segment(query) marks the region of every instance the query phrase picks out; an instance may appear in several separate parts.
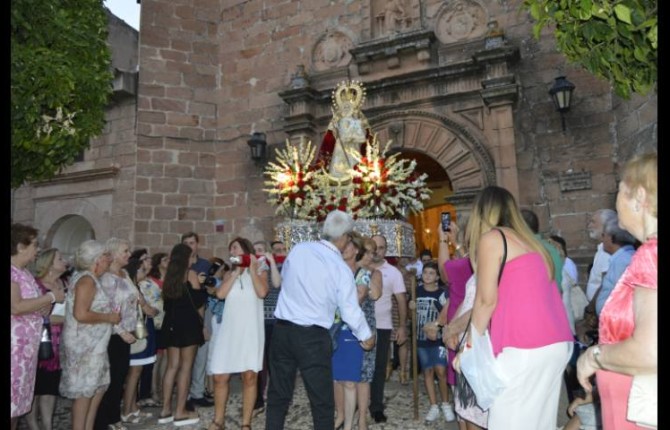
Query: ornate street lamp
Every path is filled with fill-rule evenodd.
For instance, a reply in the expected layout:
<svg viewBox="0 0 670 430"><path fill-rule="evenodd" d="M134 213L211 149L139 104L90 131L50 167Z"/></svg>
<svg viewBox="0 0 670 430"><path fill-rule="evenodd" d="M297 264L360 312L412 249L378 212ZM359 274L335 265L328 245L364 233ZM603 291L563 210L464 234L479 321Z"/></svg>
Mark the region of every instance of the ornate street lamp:
<svg viewBox="0 0 670 430"><path fill-rule="evenodd" d="M251 137L247 142L250 148L251 152L251 156L252 160L258 164L264 162L266 155L266 149L267 145L265 133L258 132L254 132Z"/></svg>
<svg viewBox="0 0 670 430"><path fill-rule="evenodd" d="M560 76L555 78L555 82L549 92L552 97L556 107L561 115L562 125L563 132L566 128L565 123L564 113L570 110L572 95L575 88L575 85L566 79L565 76Z"/></svg>

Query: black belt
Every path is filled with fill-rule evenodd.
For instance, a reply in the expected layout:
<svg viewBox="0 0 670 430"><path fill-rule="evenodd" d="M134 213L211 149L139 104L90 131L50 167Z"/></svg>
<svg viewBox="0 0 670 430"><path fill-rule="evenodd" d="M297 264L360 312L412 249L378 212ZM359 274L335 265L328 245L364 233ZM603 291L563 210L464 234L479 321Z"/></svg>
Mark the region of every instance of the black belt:
<svg viewBox="0 0 670 430"><path fill-rule="evenodd" d="M276 324L279 325L284 326L288 326L302 328L318 328L323 330L327 330L326 329L320 326L316 325L303 325L297 324L288 320L281 319L277 318L276 320Z"/></svg>

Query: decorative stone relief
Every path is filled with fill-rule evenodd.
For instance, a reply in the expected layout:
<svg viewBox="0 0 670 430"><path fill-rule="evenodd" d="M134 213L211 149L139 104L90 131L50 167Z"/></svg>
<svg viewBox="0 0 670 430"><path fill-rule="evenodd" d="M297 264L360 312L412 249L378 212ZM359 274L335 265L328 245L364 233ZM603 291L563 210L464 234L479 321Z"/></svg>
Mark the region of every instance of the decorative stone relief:
<svg viewBox="0 0 670 430"><path fill-rule="evenodd" d="M487 25L488 19L486 10L478 3L472 0L458 0L444 7L437 17L435 33L438 39L445 44L466 40L473 39L483 36L487 33Z"/></svg>
<svg viewBox="0 0 670 430"><path fill-rule="evenodd" d="M318 39L314 47L312 57L314 70L319 71L327 70L348 65L352 57L349 51L353 46L353 42L351 38L343 32L336 30L328 30L325 34Z"/></svg>
<svg viewBox="0 0 670 430"><path fill-rule="evenodd" d="M378 0L373 1L372 10L376 11L373 20L374 36L379 37L386 36L390 37L396 34L407 31L414 28L415 24L418 20L415 16L415 5L413 0Z"/></svg>

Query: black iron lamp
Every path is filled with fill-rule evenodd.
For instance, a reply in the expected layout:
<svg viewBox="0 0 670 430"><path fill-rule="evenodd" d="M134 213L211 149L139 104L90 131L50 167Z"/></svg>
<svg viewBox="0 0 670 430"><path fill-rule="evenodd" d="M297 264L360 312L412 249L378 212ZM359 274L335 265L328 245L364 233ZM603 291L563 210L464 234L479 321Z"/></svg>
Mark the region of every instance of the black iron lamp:
<svg viewBox="0 0 670 430"><path fill-rule="evenodd" d="M562 125L563 132L566 128L565 123L564 113L569 111L572 98L572 94L575 88L575 85L566 79L565 76L560 76L554 79L555 81L549 92L553 99L557 110L558 110L561 115Z"/></svg>
<svg viewBox="0 0 670 430"><path fill-rule="evenodd" d="M250 148L251 152L251 157L253 161L257 163L261 163L266 157L266 149L267 145L265 133L258 132L254 132L251 137L247 142Z"/></svg>

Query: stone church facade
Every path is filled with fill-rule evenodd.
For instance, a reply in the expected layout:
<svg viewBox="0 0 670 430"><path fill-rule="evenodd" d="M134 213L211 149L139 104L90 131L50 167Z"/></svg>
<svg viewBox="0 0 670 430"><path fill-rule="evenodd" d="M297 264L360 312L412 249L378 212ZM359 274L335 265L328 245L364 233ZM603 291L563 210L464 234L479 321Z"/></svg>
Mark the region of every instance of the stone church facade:
<svg viewBox="0 0 670 430"><path fill-rule="evenodd" d="M657 99L655 94L624 101L613 94L610 85L567 61L556 49L551 31L546 30L538 41L532 35L532 22L517 0L266 0L141 0L141 32L136 35L136 56L118 67L115 96L109 110L107 128L79 162L52 181L23 187L13 192L12 220L33 223L52 245L63 247L84 237L124 237L153 251L169 250L186 230L200 233L204 256L227 256L227 244L234 236L271 240L277 216L266 202L262 164L252 162L247 142L253 132L265 133L270 152L288 139L308 138L318 147L330 119L331 91L342 79L362 80L368 96L362 110L381 141L393 140L393 149L429 155L443 167L453 188L448 200L462 214L467 214L474 195L485 186L494 184L509 188L523 206L533 208L540 216L542 232L561 234L567 241L570 255L585 267L595 248L585 229L592 210L614 206L619 168L633 153L657 148ZM557 76L565 76L576 85L565 131L548 92ZM120 44L133 42L119 37L127 31L121 26L111 33Z"/></svg>

